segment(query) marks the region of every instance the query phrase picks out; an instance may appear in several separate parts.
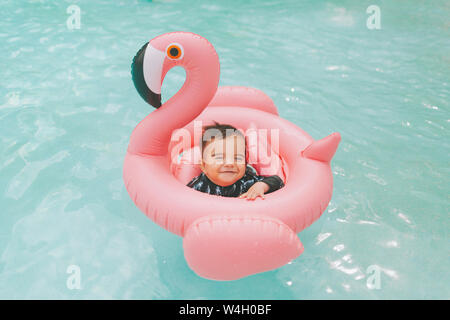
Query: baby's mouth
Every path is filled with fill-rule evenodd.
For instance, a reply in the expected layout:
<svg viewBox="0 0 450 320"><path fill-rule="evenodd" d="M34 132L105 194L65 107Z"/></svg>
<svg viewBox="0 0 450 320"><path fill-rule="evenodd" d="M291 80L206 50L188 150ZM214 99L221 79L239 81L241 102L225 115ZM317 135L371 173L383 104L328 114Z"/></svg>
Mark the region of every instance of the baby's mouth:
<svg viewBox="0 0 450 320"><path fill-rule="evenodd" d="M220 172L221 173L233 173L233 174L237 172L233 170L225 170Z"/></svg>

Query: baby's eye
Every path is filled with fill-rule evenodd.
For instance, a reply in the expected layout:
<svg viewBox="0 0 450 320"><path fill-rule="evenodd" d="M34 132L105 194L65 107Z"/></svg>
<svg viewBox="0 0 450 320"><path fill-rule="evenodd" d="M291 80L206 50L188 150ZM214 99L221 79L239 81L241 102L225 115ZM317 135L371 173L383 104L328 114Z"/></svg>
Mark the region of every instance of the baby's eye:
<svg viewBox="0 0 450 320"><path fill-rule="evenodd" d="M223 156L221 155L215 155L214 158L217 159L223 159Z"/></svg>

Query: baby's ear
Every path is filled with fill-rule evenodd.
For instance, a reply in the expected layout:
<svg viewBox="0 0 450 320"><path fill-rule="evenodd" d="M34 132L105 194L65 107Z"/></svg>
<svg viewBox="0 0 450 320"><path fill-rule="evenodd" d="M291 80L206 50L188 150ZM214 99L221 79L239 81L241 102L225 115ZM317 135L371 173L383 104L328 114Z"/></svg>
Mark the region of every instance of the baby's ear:
<svg viewBox="0 0 450 320"><path fill-rule="evenodd" d="M203 171L201 172L205 172L205 168L203 159L201 159L200 161L199 168Z"/></svg>

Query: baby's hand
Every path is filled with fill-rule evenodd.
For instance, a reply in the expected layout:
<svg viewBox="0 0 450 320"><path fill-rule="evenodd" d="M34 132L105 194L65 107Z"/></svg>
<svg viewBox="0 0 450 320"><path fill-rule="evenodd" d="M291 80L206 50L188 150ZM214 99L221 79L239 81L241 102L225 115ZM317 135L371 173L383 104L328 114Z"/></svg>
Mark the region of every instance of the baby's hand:
<svg viewBox="0 0 450 320"><path fill-rule="evenodd" d="M265 199L264 193L268 191L269 189L269 185L265 183L260 181L261 182L257 182L251 186L247 192L239 196L238 198L245 198L248 200L253 200L258 197L260 197L263 199Z"/></svg>

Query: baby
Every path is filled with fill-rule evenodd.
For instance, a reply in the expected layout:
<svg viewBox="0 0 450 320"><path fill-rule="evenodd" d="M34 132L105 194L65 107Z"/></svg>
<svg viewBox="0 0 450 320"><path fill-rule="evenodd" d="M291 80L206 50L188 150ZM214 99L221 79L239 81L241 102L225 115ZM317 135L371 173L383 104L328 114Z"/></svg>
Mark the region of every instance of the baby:
<svg viewBox="0 0 450 320"><path fill-rule="evenodd" d="M245 198L248 200L253 200L260 196L264 200L264 194L278 190L284 186L282 179L276 175L272 176L258 176L254 168L246 164L246 141L244 135L233 126L215 122L215 124L203 128L203 132L201 144L202 159L200 166L202 173L190 181L187 186L199 191L219 196Z"/></svg>

